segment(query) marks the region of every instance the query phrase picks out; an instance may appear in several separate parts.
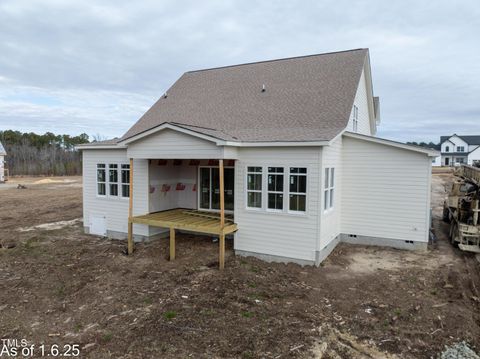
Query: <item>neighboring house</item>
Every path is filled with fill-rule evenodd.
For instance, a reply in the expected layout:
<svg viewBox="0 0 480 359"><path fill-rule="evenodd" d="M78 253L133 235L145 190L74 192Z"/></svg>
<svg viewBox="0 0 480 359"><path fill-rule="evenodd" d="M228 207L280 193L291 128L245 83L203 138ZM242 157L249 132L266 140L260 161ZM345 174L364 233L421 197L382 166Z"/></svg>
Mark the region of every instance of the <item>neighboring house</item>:
<svg viewBox="0 0 480 359"><path fill-rule="evenodd" d="M7 154L1 142L0 143L0 183L4 183L6 179L5 176L5 157Z"/></svg>
<svg viewBox="0 0 480 359"><path fill-rule="evenodd" d="M464 164L473 165L480 164L480 135L467 135L467 136L455 134L451 136L441 136L440 140L441 144L441 162L443 166L452 166Z"/></svg>
<svg viewBox="0 0 480 359"><path fill-rule="evenodd" d="M426 248L429 236L431 159L439 152L374 137L380 120L378 97L373 96L369 53L367 48L347 51L267 61L187 72L119 139L77 146L83 150L84 201L84 224L86 232L126 239L129 228L129 175L132 170L133 186L133 235L137 241L168 232L142 223L152 223L145 214L179 208L218 212L221 206L218 161L225 160L224 199L226 212L232 216L235 224L234 249L236 254L251 255L274 261L292 261L303 264L319 264L340 241L415 249Z"/></svg>

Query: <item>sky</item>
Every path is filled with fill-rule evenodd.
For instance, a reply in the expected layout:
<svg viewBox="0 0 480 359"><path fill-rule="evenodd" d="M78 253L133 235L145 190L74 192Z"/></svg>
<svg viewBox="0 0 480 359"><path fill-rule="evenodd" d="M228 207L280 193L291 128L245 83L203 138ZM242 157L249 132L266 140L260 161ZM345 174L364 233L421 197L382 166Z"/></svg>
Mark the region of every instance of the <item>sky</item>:
<svg viewBox="0 0 480 359"><path fill-rule="evenodd" d="M466 1L388 1L380 0L358 1L295 1L205 0L201 1L159 0L116 1L86 0L0 0L0 130L9 129L40 133L50 132L74 135L84 133L101 138L119 137L186 71L249 62L358 48L369 48L375 96L380 96L382 122L377 133L381 137L402 141L439 141L439 135L458 134L480 134L480 8L476 0Z"/></svg>

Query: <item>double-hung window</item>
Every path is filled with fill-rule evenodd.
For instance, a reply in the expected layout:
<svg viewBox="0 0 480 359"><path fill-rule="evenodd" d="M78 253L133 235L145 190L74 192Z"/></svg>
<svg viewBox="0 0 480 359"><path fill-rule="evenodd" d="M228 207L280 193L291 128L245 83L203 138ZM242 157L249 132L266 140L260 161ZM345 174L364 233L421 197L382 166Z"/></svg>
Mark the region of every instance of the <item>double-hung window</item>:
<svg viewBox="0 0 480 359"><path fill-rule="evenodd" d="M97 164L97 194L101 196L105 196L106 194L106 165L104 164Z"/></svg>
<svg viewBox="0 0 480 359"><path fill-rule="evenodd" d="M457 152L464 152L465 151L465 147L463 146L457 146Z"/></svg>
<svg viewBox="0 0 480 359"><path fill-rule="evenodd" d="M118 164L109 164L109 195L112 196L118 196Z"/></svg>
<svg viewBox="0 0 480 359"><path fill-rule="evenodd" d="M325 168L325 172L324 193L324 210L328 210L334 207L334 198L335 176L335 168Z"/></svg>
<svg viewBox="0 0 480 359"><path fill-rule="evenodd" d="M283 210L283 205L284 193L283 195L284 187L284 167L268 167L268 184L267 188L268 194L268 201L267 208L273 210Z"/></svg>
<svg viewBox="0 0 480 359"><path fill-rule="evenodd" d="M247 208L262 208L262 167L247 167Z"/></svg>
<svg viewBox="0 0 480 359"><path fill-rule="evenodd" d="M353 118L352 122L353 126L353 132L358 132L358 108L355 104L353 107Z"/></svg>
<svg viewBox="0 0 480 359"><path fill-rule="evenodd" d="M289 210L296 212L306 212L306 203L307 181L307 168L297 167L290 167L289 180Z"/></svg>
<svg viewBox="0 0 480 359"><path fill-rule="evenodd" d="M130 165L128 164L122 164L121 167L121 196L127 198L130 196Z"/></svg>

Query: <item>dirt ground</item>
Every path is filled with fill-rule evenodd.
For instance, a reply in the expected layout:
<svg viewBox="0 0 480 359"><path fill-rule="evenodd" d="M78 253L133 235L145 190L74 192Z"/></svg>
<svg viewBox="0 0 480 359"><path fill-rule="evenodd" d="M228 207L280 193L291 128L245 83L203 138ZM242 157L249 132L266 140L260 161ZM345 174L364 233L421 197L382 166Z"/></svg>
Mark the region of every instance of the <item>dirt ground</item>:
<svg viewBox="0 0 480 359"><path fill-rule="evenodd" d="M16 179L28 189L8 188L0 192L0 338L25 339L36 348L42 344L50 345L80 344L82 358L392 358L435 358L445 346L464 340L476 351L480 352L480 264L474 256L454 248L447 242L447 226L440 219L445 185L453 178L448 174L435 174L433 178L432 196L435 233L439 240L426 252L413 252L375 247L339 245L320 268L265 263L257 259L234 257L229 242L225 272L217 271L217 244L207 237L179 236L177 243L177 260L169 263L167 239L139 244L133 256L122 255L126 242L108 240L83 234L80 219L82 212L80 178L42 179Z"/></svg>

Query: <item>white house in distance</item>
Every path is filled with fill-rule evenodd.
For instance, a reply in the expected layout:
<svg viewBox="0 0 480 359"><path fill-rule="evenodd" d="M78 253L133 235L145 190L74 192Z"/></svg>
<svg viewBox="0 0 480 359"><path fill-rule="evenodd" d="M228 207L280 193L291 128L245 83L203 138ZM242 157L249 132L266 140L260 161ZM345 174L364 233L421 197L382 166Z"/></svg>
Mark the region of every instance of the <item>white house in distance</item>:
<svg viewBox="0 0 480 359"><path fill-rule="evenodd" d="M5 157L7 154L1 142L0 143L0 183L4 183L5 181Z"/></svg>
<svg viewBox="0 0 480 359"><path fill-rule="evenodd" d="M370 62L368 48L275 60L187 72L119 139L82 145L84 186L84 224L85 232L125 239L131 225L136 241L168 233L174 239L176 228L220 236L220 267L223 263L222 249L224 235L232 234L236 255L251 255L272 261L290 261L302 264L319 264L340 241L415 249L426 248L429 236L431 159L439 154L434 151L374 137L380 120L378 98L373 96ZM171 258L175 257L175 242L171 240ZM129 179L133 179L133 193L129 191ZM129 222L129 203L132 215Z"/></svg>
<svg viewBox="0 0 480 359"><path fill-rule="evenodd" d="M441 144L441 164L444 166L452 166L464 164L473 165L480 164L480 135L467 135L467 136L455 134L451 136L441 136L440 140Z"/></svg>

